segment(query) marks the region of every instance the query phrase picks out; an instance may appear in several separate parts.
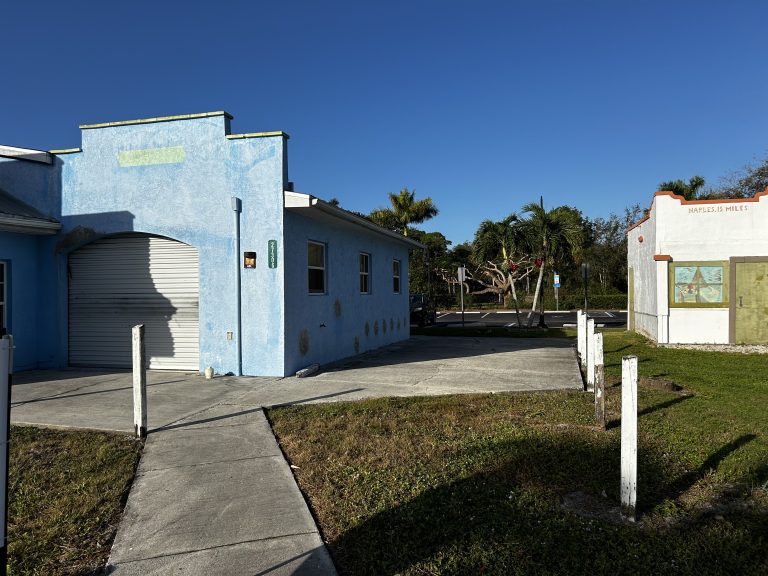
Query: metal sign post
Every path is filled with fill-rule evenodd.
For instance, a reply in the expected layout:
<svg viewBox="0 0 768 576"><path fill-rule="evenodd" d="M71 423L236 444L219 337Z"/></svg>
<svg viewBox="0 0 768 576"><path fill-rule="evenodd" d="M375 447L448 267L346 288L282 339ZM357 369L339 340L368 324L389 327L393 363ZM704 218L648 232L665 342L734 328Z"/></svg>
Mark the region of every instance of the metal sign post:
<svg viewBox="0 0 768 576"><path fill-rule="evenodd" d="M7 335L0 338L0 406L4 413L0 421L0 545L0 575L5 576L7 572L7 563L8 559L7 550L8 499L9 471L11 390L13 367L13 336Z"/></svg>
<svg viewBox="0 0 768 576"><path fill-rule="evenodd" d="M560 282L560 278L559 274L555 272L554 275L554 281L553 283L555 291L556 307L556 311L559 311L559 294Z"/></svg>
<svg viewBox="0 0 768 576"><path fill-rule="evenodd" d="M462 316L462 328L465 324L464 315L464 296L463 291L466 274L466 270L464 266L458 267L458 278L460 285L461 312Z"/></svg>
<svg viewBox="0 0 768 576"><path fill-rule="evenodd" d="M589 263L582 263L581 268L582 275L583 279L584 291L584 313L588 315L588 282L591 268Z"/></svg>

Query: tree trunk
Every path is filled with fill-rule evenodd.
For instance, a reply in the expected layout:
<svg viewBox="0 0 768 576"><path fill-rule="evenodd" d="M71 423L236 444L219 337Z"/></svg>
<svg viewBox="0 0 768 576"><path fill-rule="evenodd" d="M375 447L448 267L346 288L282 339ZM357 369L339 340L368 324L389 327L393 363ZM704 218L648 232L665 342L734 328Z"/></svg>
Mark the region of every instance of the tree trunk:
<svg viewBox="0 0 768 576"><path fill-rule="evenodd" d="M517 321L518 328L522 327L522 324L520 314L518 299L516 293L515 284L510 275L509 279L512 295L514 301Z"/></svg>
<svg viewBox="0 0 768 576"><path fill-rule="evenodd" d="M533 318L533 314L536 309L537 302L540 295L543 277L544 271L544 263L542 262L540 269L539 276L537 282L533 301L532 306L527 319L527 327L530 328L532 324Z"/></svg>

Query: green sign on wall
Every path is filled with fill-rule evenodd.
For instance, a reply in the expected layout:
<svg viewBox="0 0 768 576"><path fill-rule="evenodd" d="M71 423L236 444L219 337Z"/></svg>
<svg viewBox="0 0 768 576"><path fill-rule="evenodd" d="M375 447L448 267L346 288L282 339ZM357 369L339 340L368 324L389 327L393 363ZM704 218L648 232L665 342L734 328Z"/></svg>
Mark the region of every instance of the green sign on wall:
<svg viewBox="0 0 768 576"><path fill-rule="evenodd" d="M277 268L277 261L278 257L277 252L277 240L268 240L268 266L271 270Z"/></svg>

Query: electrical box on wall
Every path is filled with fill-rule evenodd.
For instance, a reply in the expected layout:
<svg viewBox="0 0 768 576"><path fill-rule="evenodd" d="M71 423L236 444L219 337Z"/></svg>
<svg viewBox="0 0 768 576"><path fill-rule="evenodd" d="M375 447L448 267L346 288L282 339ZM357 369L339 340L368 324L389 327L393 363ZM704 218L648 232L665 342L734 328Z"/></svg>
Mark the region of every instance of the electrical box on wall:
<svg viewBox="0 0 768 576"><path fill-rule="evenodd" d="M244 254L243 264L244 268L249 269L256 268L256 252L252 252L246 251Z"/></svg>

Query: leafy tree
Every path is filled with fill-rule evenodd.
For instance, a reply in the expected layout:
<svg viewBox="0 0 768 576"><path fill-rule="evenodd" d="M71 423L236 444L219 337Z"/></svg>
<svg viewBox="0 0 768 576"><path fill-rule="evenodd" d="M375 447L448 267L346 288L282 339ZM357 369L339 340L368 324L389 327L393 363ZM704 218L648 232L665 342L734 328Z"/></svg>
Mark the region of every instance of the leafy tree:
<svg viewBox="0 0 768 576"><path fill-rule="evenodd" d="M627 229L642 217L643 210L637 204L625 209L623 216L611 213L608 218L597 218L590 220L586 219L587 230L584 253L584 260L590 263L592 272L591 276L592 290L596 289L602 293L621 292L627 292Z"/></svg>
<svg viewBox="0 0 768 576"><path fill-rule="evenodd" d="M447 267L450 261L449 252L450 241L440 232L426 232L413 228L411 232L411 237L425 246L425 250L415 250L411 252L409 271L409 287L411 292L418 293L428 293L436 297L441 292L447 292L447 288L442 290L436 285L438 279L442 277L439 271Z"/></svg>
<svg viewBox="0 0 768 576"><path fill-rule="evenodd" d="M657 188L661 191L670 191L685 198L687 200L692 200L697 199L703 188L705 181L702 176L696 175L689 179L687 183L680 179L672 181L661 182Z"/></svg>
<svg viewBox="0 0 768 576"><path fill-rule="evenodd" d="M375 209L370 215L370 219L381 226L401 233L405 236L409 235L409 225L421 223L437 215L439 211L430 197L419 200L415 200L415 190L411 191L404 187L398 194L390 193L388 195L392 207Z"/></svg>
<svg viewBox="0 0 768 576"><path fill-rule="evenodd" d="M756 165L746 165L743 169L732 174L722 179L722 184L713 190L711 196L713 198L749 198L768 189L768 156L762 162Z"/></svg>

